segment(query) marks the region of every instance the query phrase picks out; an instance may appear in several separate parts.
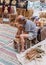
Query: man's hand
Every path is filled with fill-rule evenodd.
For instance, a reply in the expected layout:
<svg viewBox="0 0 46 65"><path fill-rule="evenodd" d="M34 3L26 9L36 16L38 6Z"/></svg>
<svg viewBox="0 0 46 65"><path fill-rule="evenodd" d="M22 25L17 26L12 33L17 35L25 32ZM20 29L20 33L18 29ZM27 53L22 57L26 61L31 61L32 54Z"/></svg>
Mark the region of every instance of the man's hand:
<svg viewBox="0 0 46 65"><path fill-rule="evenodd" d="M21 24L17 23L15 23L15 26L20 29L23 27Z"/></svg>
<svg viewBox="0 0 46 65"><path fill-rule="evenodd" d="M14 24L17 28L18 27L18 23L15 22Z"/></svg>

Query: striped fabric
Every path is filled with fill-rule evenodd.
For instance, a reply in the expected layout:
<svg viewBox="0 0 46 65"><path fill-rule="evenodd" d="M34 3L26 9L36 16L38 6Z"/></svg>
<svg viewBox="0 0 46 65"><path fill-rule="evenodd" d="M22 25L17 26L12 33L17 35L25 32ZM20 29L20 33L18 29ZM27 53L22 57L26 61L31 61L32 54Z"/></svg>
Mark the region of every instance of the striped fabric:
<svg viewBox="0 0 46 65"><path fill-rule="evenodd" d="M18 30L14 27L4 24L0 24L0 65L21 65L21 64L18 60L16 56L16 51L13 46L13 42L12 42L15 37L15 35L17 31Z"/></svg>
<svg viewBox="0 0 46 65"><path fill-rule="evenodd" d="M12 27L8 25L3 24L5 25L1 24L0 25L0 43L2 43L6 45L10 43L15 37L15 36L17 29L14 27Z"/></svg>

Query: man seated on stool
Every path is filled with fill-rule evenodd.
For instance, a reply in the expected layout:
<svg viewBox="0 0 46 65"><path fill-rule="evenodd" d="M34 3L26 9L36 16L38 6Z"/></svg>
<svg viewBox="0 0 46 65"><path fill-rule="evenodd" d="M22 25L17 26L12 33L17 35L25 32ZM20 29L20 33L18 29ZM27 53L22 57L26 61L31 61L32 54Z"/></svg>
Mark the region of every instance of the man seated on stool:
<svg viewBox="0 0 46 65"><path fill-rule="evenodd" d="M25 38L32 40L32 39L36 38L37 34L36 26L35 23L25 18L24 16L20 15L19 15L16 20L18 21L18 23L22 25L24 29L24 31L27 33L23 33L19 35L22 47L21 51L23 52L24 50ZM15 36L18 37L18 35Z"/></svg>

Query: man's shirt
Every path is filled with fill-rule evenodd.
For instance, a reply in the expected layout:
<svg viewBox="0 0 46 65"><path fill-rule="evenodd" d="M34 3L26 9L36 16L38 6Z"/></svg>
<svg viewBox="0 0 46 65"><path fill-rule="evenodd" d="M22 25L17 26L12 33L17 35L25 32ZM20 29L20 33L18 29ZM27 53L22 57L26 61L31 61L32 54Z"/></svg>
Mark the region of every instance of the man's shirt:
<svg viewBox="0 0 46 65"><path fill-rule="evenodd" d="M37 32L35 23L29 20L28 19L25 25L24 25L26 33L27 32L35 34L33 35L36 36L37 34Z"/></svg>

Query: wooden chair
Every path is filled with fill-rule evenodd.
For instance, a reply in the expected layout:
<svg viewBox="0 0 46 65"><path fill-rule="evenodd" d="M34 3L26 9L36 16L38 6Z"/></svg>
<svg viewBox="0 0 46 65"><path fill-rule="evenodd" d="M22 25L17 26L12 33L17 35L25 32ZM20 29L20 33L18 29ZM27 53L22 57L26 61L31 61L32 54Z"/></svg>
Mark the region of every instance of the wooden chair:
<svg viewBox="0 0 46 65"><path fill-rule="evenodd" d="M38 43L37 37L35 38L31 39L33 40L26 39L26 49L27 49L34 45Z"/></svg>
<svg viewBox="0 0 46 65"><path fill-rule="evenodd" d="M17 11L18 15L22 15L26 17L26 18L30 18L33 14L33 9L27 10L26 12L26 9L21 8L17 8Z"/></svg>
<svg viewBox="0 0 46 65"><path fill-rule="evenodd" d="M19 8L16 9L18 15L22 14L21 13L21 9Z"/></svg>
<svg viewBox="0 0 46 65"><path fill-rule="evenodd" d="M0 7L0 17L2 17L2 7Z"/></svg>
<svg viewBox="0 0 46 65"><path fill-rule="evenodd" d="M25 16L26 9L22 9L22 15Z"/></svg>
<svg viewBox="0 0 46 65"><path fill-rule="evenodd" d="M17 49L18 52L22 51L21 50L21 43L19 38L15 38L14 41L14 48ZM27 49L27 43L25 43L24 46L25 49Z"/></svg>
<svg viewBox="0 0 46 65"><path fill-rule="evenodd" d="M10 25L14 26L15 20L17 16L16 14L11 14L9 15L10 21Z"/></svg>
<svg viewBox="0 0 46 65"><path fill-rule="evenodd" d="M25 43L24 46L25 50L29 48L33 45L37 43L37 38L35 38L31 40L27 39L25 39ZM22 51L21 50L21 43L19 38L15 38L14 41L14 48L17 49L18 52Z"/></svg>
<svg viewBox="0 0 46 65"><path fill-rule="evenodd" d="M42 18L46 18L46 12L40 12L40 13L39 17Z"/></svg>
<svg viewBox="0 0 46 65"><path fill-rule="evenodd" d="M25 12L25 17L30 18L33 14L33 10L31 9L26 11Z"/></svg>
<svg viewBox="0 0 46 65"><path fill-rule="evenodd" d="M11 14L9 15L10 17L10 21L14 21L15 20L17 15L15 14Z"/></svg>
<svg viewBox="0 0 46 65"><path fill-rule="evenodd" d="M0 18L0 23L3 23L2 18Z"/></svg>
<svg viewBox="0 0 46 65"><path fill-rule="evenodd" d="M20 42L18 38L15 38L14 41L14 48L17 49L17 50L19 53L21 48L20 47Z"/></svg>

